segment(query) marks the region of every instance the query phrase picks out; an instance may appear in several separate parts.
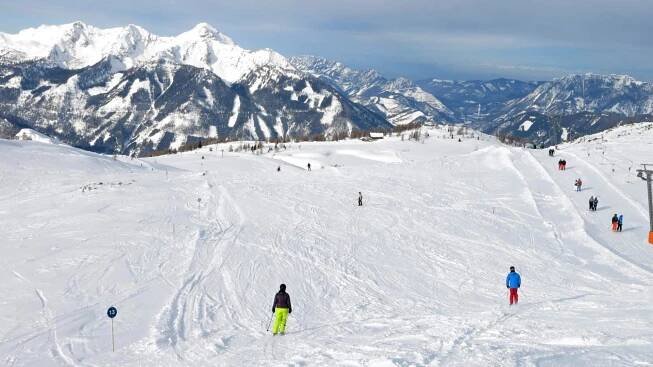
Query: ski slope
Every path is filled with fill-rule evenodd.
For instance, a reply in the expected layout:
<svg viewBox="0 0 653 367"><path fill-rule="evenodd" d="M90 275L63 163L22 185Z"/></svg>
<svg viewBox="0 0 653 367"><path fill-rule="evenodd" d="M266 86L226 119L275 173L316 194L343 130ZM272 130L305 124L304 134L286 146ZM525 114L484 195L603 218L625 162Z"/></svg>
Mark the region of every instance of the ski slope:
<svg viewBox="0 0 653 367"><path fill-rule="evenodd" d="M628 166L653 160L653 124L639 124L560 146L554 159L544 151L506 147L490 138L454 140L441 138L449 133L434 127L423 143L393 138L369 143L357 141L289 144L287 150L258 155L228 152L228 144L181 154L144 159L101 156L63 145L0 140L0 252L0 365L15 366L629 366L653 364L653 247L646 242L648 227L645 185ZM273 337L266 331L274 295L283 281L294 303L285 337ZM519 304L509 308L504 279L511 264L523 275ZM625 214L624 232L612 233L608 228L613 211ZM111 351L111 324L105 313L111 304L119 310L114 320L116 351ZM599 211L587 211L588 196L599 195ZM573 192L573 180L581 176L586 186L581 193ZM556 171L559 156L568 160L568 171ZM359 190L363 193L364 207L356 205Z"/></svg>

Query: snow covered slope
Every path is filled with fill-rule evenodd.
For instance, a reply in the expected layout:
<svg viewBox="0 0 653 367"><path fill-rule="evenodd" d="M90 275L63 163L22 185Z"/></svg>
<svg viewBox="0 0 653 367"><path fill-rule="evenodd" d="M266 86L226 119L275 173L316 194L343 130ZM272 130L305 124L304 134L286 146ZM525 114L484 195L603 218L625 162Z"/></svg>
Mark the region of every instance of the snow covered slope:
<svg viewBox="0 0 653 367"><path fill-rule="evenodd" d="M423 143L394 138L368 143L356 141L291 144L284 150L260 155L227 152L230 145L144 160L102 156L65 146L0 140L0 222L3 230L0 263L0 364L12 366L533 366L629 366L650 364L653 357L653 246L646 243L645 184L626 171L630 162L653 161L653 124L642 124L614 130L598 137L559 146L558 156L550 159L545 152L506 147L490 138L451 140L446 130L431 129ZM286 336L274 338L266 332L273 297L281 281L286 283L294 304ZM524 278L518 306L508 307L504 282L509 265L514 265ZM111 352L111 326L105 311L112 304L119 309L115 320L116 352ZM625 213L624 232L612 233L608 228L612 212ZM585 206L589 195L600 195L599 211L590 213ZM572 191L573 180L581 176L587 187L580 193ZM559 156L569 161L565 173L554 169ZM363 193L364 207L355 204L359 191Z"/></svg>

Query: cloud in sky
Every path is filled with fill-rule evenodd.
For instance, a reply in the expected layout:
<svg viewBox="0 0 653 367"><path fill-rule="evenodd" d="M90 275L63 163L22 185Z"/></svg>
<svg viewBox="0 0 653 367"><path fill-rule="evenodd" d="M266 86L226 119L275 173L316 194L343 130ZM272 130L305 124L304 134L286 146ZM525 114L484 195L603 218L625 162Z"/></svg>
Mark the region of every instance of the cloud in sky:
<svg viewBox="0 0 653 367"><path fill-rule="evenodd" d="M138 24L157 34L170 35L180 33L203 21L212 24L244 47L253 48L269 47L287 55L314 54L342 61L357 67L373 67L392 76L403 75L415 78L489 78L502 76L526 79L545 79L573 72L624 73L646 80L653 80L653 21L653 4L648 0L495 0L458 0L454 1L410 0L393 2L370 0L332 0L328 1L262 0L143 0L137 1L115 0L110 2L93 0L21 0L0 5L0 31L13 32L30 26L65 23L80 20L101 27Z"/></svg>

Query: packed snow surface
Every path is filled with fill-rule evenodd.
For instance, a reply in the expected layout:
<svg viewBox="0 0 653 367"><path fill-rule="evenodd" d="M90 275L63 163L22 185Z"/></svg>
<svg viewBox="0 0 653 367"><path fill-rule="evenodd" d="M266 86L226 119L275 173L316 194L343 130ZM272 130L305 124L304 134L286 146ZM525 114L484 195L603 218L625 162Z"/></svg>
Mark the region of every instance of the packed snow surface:
<svg viewBox="0 0 653 367"><path fill-rule="evenodd" d="M445 130L432 129L422 143L396 137L373 142L350 141L290 144L280 151L260 154L230 152L228 144L180 154L140 160L98 155L62 145L0 140L0 215L3 235L0 262L0 364L10 366L619 366L651 365L653 358L653 246L647 243L648 222L644 182L634 176L639 162L653 162L653 124L638 124L562 145L552 159L545 151L507 147L489 138L451 140ZM294 306L285 336L272 337L267 331L273 297L281 282L286 283ZM511 264L523 275L519 305L509 307L504 279ZM609 228L611 214L624 213L624 232L614 234ZM111 326L105 310L113 305L119 310L114 322L116 351L112 353ZM599 195L598 212L587 211L589 195ZM580 176L585 184L582 192L573 192L572 183ZM557 159L567 159L567 171L557 171ZM355 205L359 190L363 194L364 206Z"/></svg>

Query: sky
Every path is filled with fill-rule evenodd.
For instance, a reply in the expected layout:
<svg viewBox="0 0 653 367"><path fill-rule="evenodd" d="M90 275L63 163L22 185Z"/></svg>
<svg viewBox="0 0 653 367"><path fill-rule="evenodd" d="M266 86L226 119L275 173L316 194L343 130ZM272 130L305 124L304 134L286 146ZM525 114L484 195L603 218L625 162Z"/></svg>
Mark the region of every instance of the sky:
<svg viewBox="0 0 653 367"><path fill-rule="evenodd" d="M384 1L362 0L258 0L110 0L25 0L15 1L3 0L0 6L0 32L13 33L25 28L46 24L62 24L79 20L101 28L137 24L158 35L176 35L201 22L209 23L245 48L271 48L287 56L311 54L339 61L356 68L373 68L390 77L403 76L415 79L433 78L448 79L486 79L505 77L526 80L544 80L572 73L627 74L644 81L653 81L653 0L647 0L408 0Z"/></svg>

